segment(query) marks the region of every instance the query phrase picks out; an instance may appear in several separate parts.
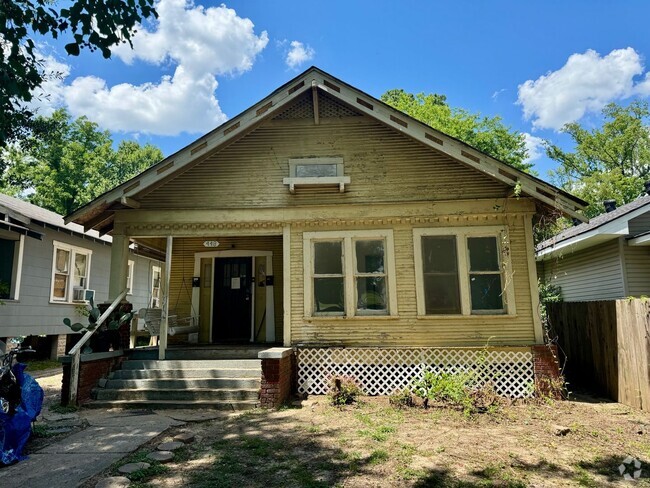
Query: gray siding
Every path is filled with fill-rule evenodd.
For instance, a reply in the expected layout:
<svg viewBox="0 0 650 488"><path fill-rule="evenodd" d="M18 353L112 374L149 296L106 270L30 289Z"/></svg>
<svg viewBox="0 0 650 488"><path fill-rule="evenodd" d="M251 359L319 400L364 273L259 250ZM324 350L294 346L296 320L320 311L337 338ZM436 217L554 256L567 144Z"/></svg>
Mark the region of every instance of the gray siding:
<svg viewBox="0 0 650 488"><path fill-rule="evenodd" d="M640 216L630 220L628 224L631 237L632 236L637 235L641 233L650 231L650 210L644 214Z"/></svg>
<svg viewBox="0 0 650 488"><path fill-rule="evenodd" d="M76 312L76 304L50 303L53 250L53 240L88 249L92 251L88 288L96 291L95 299L98 304L108 299L108 285L111 251L110 244L104 244L88 239L50 229L43 229L45 236L42 241L31 238L25 238L21 283L18 301L6 300L4 305L0 307L0 337L36 335L66 334L72 332L62 323L63 318L80 319ZM137 308L147 305L148 284L144 290L140 289L146 279L151 260L132 255L131 259L135 261L136 271L134 277L135 292L132 301Z"/></svg>
<svg viewBox="0 0 650 488"><path fill-rule="evenodd" d="M627 275L627 282L628 288L627 295L639 297L643 295L650 296L650 246L646 246L636 247L625 244L624 248L625 256L625 267Z"/></svg>
<svg viewBox="0 0 650 488"><path fill-rule="evenodd" d="M568 302L617 299L624 298L626 294L624 285L618 239L581 251L573 253L567 252L562 257L544 262L540 273L545 279L562 288L563 299Z"/></svg>

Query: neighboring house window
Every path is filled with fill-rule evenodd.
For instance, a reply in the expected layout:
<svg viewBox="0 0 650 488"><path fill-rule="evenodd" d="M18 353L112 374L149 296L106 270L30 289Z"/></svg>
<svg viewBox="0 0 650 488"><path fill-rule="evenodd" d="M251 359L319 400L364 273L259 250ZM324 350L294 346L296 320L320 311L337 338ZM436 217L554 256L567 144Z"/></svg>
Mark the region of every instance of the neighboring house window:
<svg viewBox="0 0 650 488"><path fill-rule="evenodd" d="M456 315L515 314L514 295L509 259L505 259L504 247L508 247L506 229L502 227L414 229L414 242L416 273L416 283L419 315Z"/></svg>
<svg viewBox="0 0 650 488"><path fill-rule="evenodd" d="M322 232L304 233L305 268L305 316L338 316L397 315L392 230L377 230L375 231Z"/></svg>
<svg viewBox="0 0 650 488"><path fill-rule="evenodd" d="M133 287L134 267L135 263L131 260L128 261L127 276L127 294L132 295L133 291Z"/></svg>
<svg viewBox="0 0 650 488"><path fill-rule="evenodd" d="M24 236L16 236L11 233L0 232L0 269L0 300L19 300L19 292L22 269L22 260L24 244Z"/></svg>
<svg viewBox="0 0 650 488"><path fill-rule="evenodd" d="M88 286L90 271L90 263L92 251L60 242L54 241L54 252L52 278L51 300L55 302L61 302L84 301L86 297L84 291Z"/></svg>
<svg viewBox="0 0 650 488"><path fill-rule="evenodd" d="M152 268L151 294L150 308L160 308L160 298L161 276L161 267L153 265Z"/></svg>

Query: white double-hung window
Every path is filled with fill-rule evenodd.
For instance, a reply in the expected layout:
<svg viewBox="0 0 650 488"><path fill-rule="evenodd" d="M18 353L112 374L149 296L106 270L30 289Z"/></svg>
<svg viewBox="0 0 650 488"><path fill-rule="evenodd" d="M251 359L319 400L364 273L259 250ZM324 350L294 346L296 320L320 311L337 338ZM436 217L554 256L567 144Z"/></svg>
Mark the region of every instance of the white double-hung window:
<svg viewBox="0 0 650 488"><path fill-rule="evenodd" d="M304 234L305 306L305 316L338 316L353 317L358 316L397 315L397 307L394 262L394 251L392 230L371 230L367 231L348 231L316 232Z"/></svg>
<svg viewBox="0 0 650 488"><path fill-rule="evenodd" d="M446 228L414 229L414 243L418 315L423 316L448 315L464 315L515 314L515 305L511 266L508 256L509 241L506 228L502 226L486 226L469 228Z"/></svg>
<svg viewBox="0 0 650 488"><path fill-rule="evenodd" d="M56 241L54 241L54 250L52 272L51 301L67 303L74 301L84 301L83 290L87 288L90 274L90 264L92 251Z"/></svg>

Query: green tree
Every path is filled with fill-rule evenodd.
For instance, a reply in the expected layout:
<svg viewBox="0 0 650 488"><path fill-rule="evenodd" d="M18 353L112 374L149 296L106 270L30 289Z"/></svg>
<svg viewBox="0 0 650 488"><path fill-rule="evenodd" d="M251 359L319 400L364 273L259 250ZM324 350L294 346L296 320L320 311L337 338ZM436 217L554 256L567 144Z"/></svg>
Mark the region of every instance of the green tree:
<svg viewBox="0 0 650 488"><path fill-rule="evenodd" d="M26 197L30 202L64 215L69 213L95 198L105 191L127 180L163 158L161 150L149 144L143 146L133 141L122 141L117 150L113 150L113 141L108 131L100 131L96 124L83 117L73 120L65 110L59 109L50 118L38 117L37 122L47 128L37 136L28 137L22 147L13 146L5 154L4 158L8 163L0 183L6 186L1 191L15 194L27 191L33 191Z"/></svg>
<svg viewBox="0 0 650 488"><path fill-rule="evenodd" d="M25 105L31 101L33 90L42 84L48 74L43 72L33 35L50 36L56 39L68 35L65 49L69 55L78 56L82 49L100 50L105 58L111 57L111 48L120 43L130 43L137 24L145 18L158 16L153 7L154 0L73 0L65 3L65 8L57 8L57 0L3 0L0 4L0 87L0 108L2 112L0 119L0 149L9 142L22 139L32 128L33 114Z"/></svg>
<svg viewBox="0 0 650 488"><path fill-rule="evenodd" d="M615 199L619 205L627 203L637 198L643 190L643 184L650 176L650 110L647 101L636 100L626 107L613 103L607 105L602 111L603 122L601 127L589 130L584 128L577 122L566 124L561 131L570 135L575 144L575 150L571 152L564 151L550 142L546 143L547 156L559 163L559 167L551 175L555 182L563 188L590 203L586 211L587 216L592 217L604 212L602 202L607 199Z"/></svg>
<svg viewBox="0 0 650 488"><path fill-rule="evenodd" d="M420 93L416 94L409 93L400 88L386 91L381 97L382 101L405 113L442 132L456 138L497 159L529 173L533 165L524 161L528 155L523 134L513 130L504 124L500 117L484 117L477 113L472 113L463 109L449 107L445 95Z"/></svg>

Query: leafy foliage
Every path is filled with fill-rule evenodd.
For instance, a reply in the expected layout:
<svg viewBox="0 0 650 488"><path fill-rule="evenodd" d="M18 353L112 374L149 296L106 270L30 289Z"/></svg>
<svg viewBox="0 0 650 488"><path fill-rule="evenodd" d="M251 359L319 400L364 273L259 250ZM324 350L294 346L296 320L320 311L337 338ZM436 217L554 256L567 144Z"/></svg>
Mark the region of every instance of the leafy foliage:
<svg viewBox="0 0 650 488"><path fill-rule="evenodd" d="M548 320L547 304L551 303L562 302L562 291L560 287L549 282L543 281L542 279L538 279L538 285L540 304L540 313L543 324L547 324Z"/></svg>
<svg viewBox="0 0 650 488"><path fill-rule="evenodd" d="M495 158L521 170L529 172L533 164L524 161L528 155L523 134L513 130L504 124L500 117L487 117L459 108L453 108L448 105L445 96L439 94L409 93L400 88L386 91L381 97L382 101L401 111L442 132L458 139Z"/></svg>
<svg viewBox="0 0 650 488"><path fill-rule="evenodd" d="M576 122L565 125L562 131L572 138L576 146L574 152L567 152L546 141L547 156L559 163L559 168L551 174L555 181L563 188L590 203L586 211L587 216L592 217L605 212L601 202L607 199L615 199L618 205L627 203L637 198L643 190L643 184L650 176L650 110L647 101L638 100L625 107L610 102L602 111L604 121L601 127L590 130L586 129Z"/></svg>
<svg viewBox="0 0 650 488"><path fill-rule="evenodd" d="M3 47L0 51L0 106L2 113L0 120L0 149L8 142L21 139L33 128L33 113L26 105L33 99L33 90L41 85L52 74L44 73L33 36L50 36L55 39L67 35L69 42L64 46L70 56L78 56L82 49L100 50L105 59L111 57L111 48L121 43L131 43L136 25L144 19L158 16L153 7L154 0L123 1L111 0L74 0L65 3L65 8L57 9L57 2L50 0L13 0L3 1L0 10L0 37Z"/></svg>
<svg viewBox="0 0 650 488"><path fill-rule="evenodd" d="M100 131L97 125L84 117L73 120L65 110L61 109L54 112L50 118L38 117L38 122L45 129L38 135L29 136L20 147L14 145L5 151L3 159L5 163L4 172L0 173L0 191L19 195L27 189L35 191L28 198L30 202L61 214L66 215L113 187L127 180L163 158L162 151L149 144L142 146L133 141L122 141L116 150L113 149L113 141L108 131ZM0 159L0 170L4 169Z"/></svg>
<svg viewBox="0 0 650 488"><path fill-rule="evenodd" d="M74 323L68 318L63 318L63 323L75 332L86 332L94 330L98 327L97 323L101 315L101 311L96 307L92 298L89 300L88 323L85 325L78 322ZM123 312L117 308L100 327L106 326L106 330L116 330L122 325L131 321L135 315L135 311L127 312Z"/></svg>
<svg viewBox="0 0 650 488"><path fill-rule="evenodd" d="M415 395L423 400L426 409L430 401L437 402L446 403L461 407L466 411L470 410L472 406L470 391L475 375L471 372L454 372L442 371L437 373L432 371L425 371L420 378L413 380L412 387Z"/></svg>
<svg viewBox="0 0 650 488"><path fill-rule="evenodd" d="M330 379L329 383L330 389L328 393L332 405L339 406L348 405L356 402L358 397L363 393L358 383L353 378L344 376L335 376Z"/></svg>
<svg viewBox="0 0 650 488"><path fill-rule="evenodd" d="M411 407L415 405L411 391L407 388L403 388L405 389L397 390L389 395L389 404L394 407L399 408Z"/></svg>

